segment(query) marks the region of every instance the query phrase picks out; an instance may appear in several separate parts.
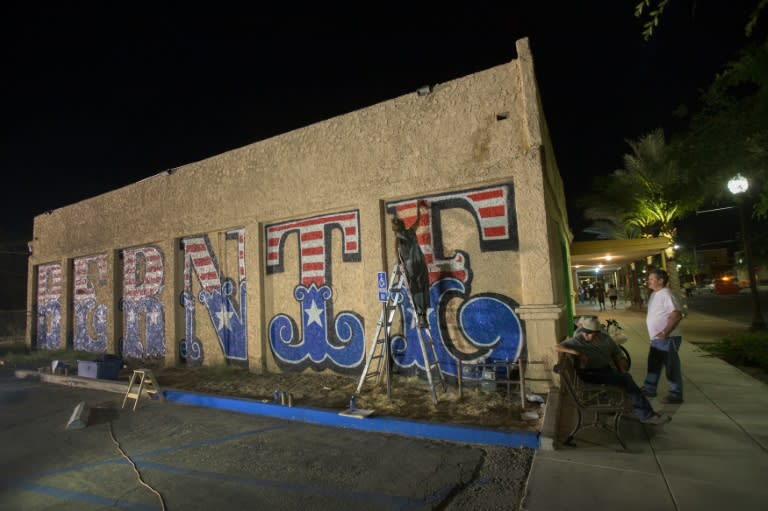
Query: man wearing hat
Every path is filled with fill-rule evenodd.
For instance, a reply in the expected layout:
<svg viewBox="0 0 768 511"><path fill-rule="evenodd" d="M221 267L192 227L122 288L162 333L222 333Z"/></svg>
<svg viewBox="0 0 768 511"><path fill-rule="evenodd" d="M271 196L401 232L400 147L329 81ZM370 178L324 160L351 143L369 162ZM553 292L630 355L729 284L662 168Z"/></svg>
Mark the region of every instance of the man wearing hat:
<svg viewBox="0 0 768 511"><path fill-rule="evenodd" d="M632 405L634 413L643 424L661 425L672 420L669 416L656 413L632 377L627 371L627 362L618 346L612 338L602 330L596 317L582 317L578 323L579 327L574 333L573 337L565 340L554 347L555 351L576 356L579 360L577 374L583 381L590 383L614 385L624 389Z"/></svg>

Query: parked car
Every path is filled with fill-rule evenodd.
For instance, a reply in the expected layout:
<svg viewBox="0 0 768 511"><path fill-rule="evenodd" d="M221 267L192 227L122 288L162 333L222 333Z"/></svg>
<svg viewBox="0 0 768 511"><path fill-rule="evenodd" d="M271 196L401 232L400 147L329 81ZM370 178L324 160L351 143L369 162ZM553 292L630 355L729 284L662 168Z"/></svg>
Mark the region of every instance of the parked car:
<svg viewBox="0 0 768 511"><path fill-rule="evenodd" d="M714 292L721 295L732 294L738 294L740 290L740 287L737 280L727 276L715 280L714 285Z"/></svg>

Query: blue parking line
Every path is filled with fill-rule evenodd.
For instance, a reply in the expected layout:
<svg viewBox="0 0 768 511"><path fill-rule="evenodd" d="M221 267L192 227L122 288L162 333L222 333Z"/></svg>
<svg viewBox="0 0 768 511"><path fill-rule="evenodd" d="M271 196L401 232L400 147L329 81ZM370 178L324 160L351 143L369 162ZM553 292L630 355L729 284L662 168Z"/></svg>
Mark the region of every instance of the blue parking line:
<svg viewBox="0 0 768 511"><path fill-rule="evenodd" d="M169 453L187 449L213 445L271 431L281 429L285 429L287 425L272 425L260 429L220 436L209 439L197 441L177 446L138 453L130 456L133 460L141 459Z"/></svg>
<svg viewBox="0 0 768 511"><path fill-rule="evenodd" d="M372 502L395 505L397 509L406 509L421 506L432 501L440 495L445 496L450 489L441 490L428 499L414 498L405 496L389 495L360 491L337 490L315 485L307 485L277 480L263 479L224 473L205 471L146 461L143 461L138 465L140 469L148 469L190 477L196 477L211 480L215 480L238 484L249 487L262 487L298 493L336 498L340 500L358 500L366 502Z"/></svg>
<svg viewBox="0 0 768 511"><path fill-rule="evenodd" d="M287 426L281 425L274 425L258 429L215 437L210 439L202 440L174 447L154 450L135 454L129 454L134 461L181 450L212 445L249 436L256 435L276 429L283 429ZM105 465L127 463L129 462L121 456L116 457L97 462L70 466L28 475L23 479L15 480L11 479L0 482L0 488L5 487L17 487L26 481L56 476L74 471L78 471Z"/></svg>
<svg viewBox="0 0 768 511"><path fill-rule="evenodd" d="M157 511L157 504L147 505L142 503L121 501L113 498L103 497L95 494L79 492L31 482L21 482L13 486L20 489L47 495L63 500L80 502L108 508L116 508L134 511Z"/></svg>

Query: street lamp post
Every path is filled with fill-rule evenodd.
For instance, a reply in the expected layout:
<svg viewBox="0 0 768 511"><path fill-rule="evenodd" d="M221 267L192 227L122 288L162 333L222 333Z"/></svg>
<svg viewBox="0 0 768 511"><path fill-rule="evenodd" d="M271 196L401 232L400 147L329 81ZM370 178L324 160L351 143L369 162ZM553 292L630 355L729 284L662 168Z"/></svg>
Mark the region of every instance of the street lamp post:
<svg viewBox="0 0 768 511"><path fill-rule="evenodd" d="M749 184L747 179L739 174L728 180L728 189L736 197L739 204L740 219L747 269L749 276L750 288L753 305L753 316L751 330L762 330L766 329L766 324L762 316L756 278L754 268L752 262L752 251L750 234L745 210L744 206L744 202L739 195L747 191Z"/></svg>

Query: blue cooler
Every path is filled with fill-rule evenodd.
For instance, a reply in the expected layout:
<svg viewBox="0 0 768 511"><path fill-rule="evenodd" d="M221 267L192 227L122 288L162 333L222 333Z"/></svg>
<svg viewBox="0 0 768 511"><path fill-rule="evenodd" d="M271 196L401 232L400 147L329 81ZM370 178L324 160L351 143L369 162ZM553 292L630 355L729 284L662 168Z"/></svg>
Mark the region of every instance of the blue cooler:
<svg viewBox="0 0 768 511"><path fill-rule="evenodd" d="M98 379L104 379L117 380L123 365L123 358L117 355L106 354L96 361L98 369L97 370Z"/></svg>

